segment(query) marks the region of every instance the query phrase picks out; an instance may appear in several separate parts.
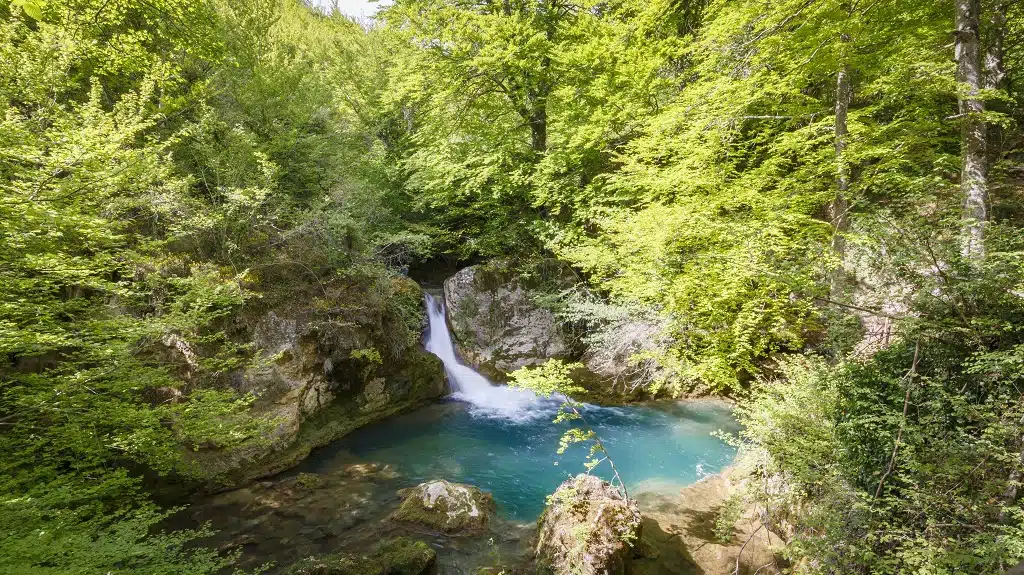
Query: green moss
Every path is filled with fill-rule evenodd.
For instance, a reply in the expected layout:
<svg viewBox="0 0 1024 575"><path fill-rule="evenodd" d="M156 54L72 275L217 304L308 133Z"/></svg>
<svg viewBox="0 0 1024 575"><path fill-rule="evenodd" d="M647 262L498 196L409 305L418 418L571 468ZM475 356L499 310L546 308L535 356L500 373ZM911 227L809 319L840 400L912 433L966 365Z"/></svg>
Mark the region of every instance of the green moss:
<svg viewBox="0 0 1024 575"><path fill-rule="evenodd" d="M400 506L390 517L394 520L424 526L447 533L478 533L487 529L491 515L497 510L492 496L472 486L452 483L441 480L402 490L398 493L404 498ZM440 491L429 497L425 495L436 487ZM425 498L430 500L429 507Z"/></svg>
<svg viewBox="0 0 1024 575"><path fill-rule="evenodd" d="M305 489L309 489L310 490L319 488L325 485L325 478L317 474L307 473L300 473L295 479L295 484Z"/></svg>
<svg viewBox="0 0 1024 575"><path fill-rule="evenodd" d="M410 347L415 346L425 325L424 295L420 286L410 279L403 277L396 277L391 280L391 293L387 301L387 309L399 319L398 324L403 328L404 333L400 336L408 341Z"/></svg>
<svg viewBox="0 0 1024 575"><path fill-rule="evenodd" d="M375 560L360 556L344 554L335 554L316 557L311 557L301 560L286 571L287 575L384 575L389 573L382 564Z"/></svg>
<svg viewBox="0 0 1024 575"><path fill-rule="evenodd" d="M404 537L399 537L381 543L370 557L343 553L311 557L302 560L294 564L286 571L287 575L430 575L436 572L436 552L424 542Z"/></svg>
<svg viewBox="0 0 1024 575"><path fill-rule="evenodd" d="M374 558L383 565L387 575L421 575L434 572L436 568L436 551L424 542L404 537L400 537L382 543L375 551Z"/></svg>
<svg viewBox="0 0 1024 575"><path fill-rule="evenodd" d="M474 275L473 280L474 287L479 291L495 291L515 276L515 273L509 273L510 266L505 260L499 260L480 265L477 269Z"/></svg>

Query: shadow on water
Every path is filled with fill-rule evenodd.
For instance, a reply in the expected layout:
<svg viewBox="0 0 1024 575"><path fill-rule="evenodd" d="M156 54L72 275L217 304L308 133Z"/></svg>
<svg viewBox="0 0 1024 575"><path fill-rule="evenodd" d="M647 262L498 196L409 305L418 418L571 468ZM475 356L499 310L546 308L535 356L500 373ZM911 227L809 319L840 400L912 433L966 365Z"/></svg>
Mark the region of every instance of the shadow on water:
<svg viewBox="0 0 1024 575"><path fill-rule="evenodd" d="M397 490L410 485L391 466L364 463L341 465L325 475L293 472L237 490L216 495L196 502L176 518L174 528L207 523L217 532L200 543L225 552L240 552L239 568L252 569L271 562L275 564L270 573L280 573L291 564L305 557L342 552L363 555L371 555L378 544L403 535L427 542L438 551L439 575L474 573L481 567L521 563L528 560L532 524L493 519L490 533L472 537L450 536L417 526L390 521L386 518L399 504Z"/></svg>

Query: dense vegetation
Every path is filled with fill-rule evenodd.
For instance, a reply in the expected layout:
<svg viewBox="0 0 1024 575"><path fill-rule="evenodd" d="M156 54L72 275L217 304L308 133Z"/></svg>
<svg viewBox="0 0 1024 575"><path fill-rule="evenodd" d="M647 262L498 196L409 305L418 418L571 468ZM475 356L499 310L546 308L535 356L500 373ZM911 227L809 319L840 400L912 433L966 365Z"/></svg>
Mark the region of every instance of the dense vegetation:
<svg viewBox="0 0 1024 575"><path fill-rule="evenodd" d="M5 107L0 134L0 347L6 359L0 370L0 501L0 572L206 573L229 561L212 552L182 550L191 533L153 535L164 513L150 503L142 487L144 477L195 475L182 461L182 446L230 446L259 440L267 422L250 419L247 408L254 398L238 394L224 383L226 373L257 358L245 342L231 338L231 319L251 304L318 291L331 282L388 283L378 250L386 250L395 227L378 200L378 148L364 145L373 133L361 120L346 68L360 50L362 29L341 17L327 18L293 2L76 1L0 6L0 94ZM169 360L167 349L182 348L190 361L184 367ZM415 245L416 234L401 228L404 245Z"/></svg>
<svg viewBox="0 0 1024 575"><path fill-rule="evenodd" d="M443 256L455 260L561 258L581 274L580 286L542 298L579 332L592 360L609 348L629 351L632 385L656 394L724 393L739 398L746 430L738 440L760 483L750 494L768 527L787 538L791 563L810 573L995 573L1024 558L1024 514L1018 496L1024 464L1024 274L1023 175L1024 6L1008 0L617 0L612 2L399 0L368 27L292 0L15 0L0 15L0 352L0 571L31 573L107 572L206 573L230 564L232 558L186 545L197 533L162 533L155 527L166 514L146 494L153 478L194 476L180 455L188 445L237 445L261 439L268 423L248 415L252 400L225 385L226 373L261 359L229 326L246 308L337 283L365 285L387 298L387 279L409 264ZM167 363L160 350L187 339L197 351L188 371Z"/></svg>

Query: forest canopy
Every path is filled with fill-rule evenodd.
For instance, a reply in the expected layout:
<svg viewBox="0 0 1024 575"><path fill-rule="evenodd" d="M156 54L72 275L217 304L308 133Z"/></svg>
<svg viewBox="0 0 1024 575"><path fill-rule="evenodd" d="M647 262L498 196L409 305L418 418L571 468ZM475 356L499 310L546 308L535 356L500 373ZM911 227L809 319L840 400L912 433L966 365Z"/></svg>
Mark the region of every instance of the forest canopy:
<svg viewBox="0 0 1024 575"><path fill-rule="evenodd" d="M628 384L654 397L724 394L736 400L744 431L734 440L753 472L763 524L786 540L785 557L801 573L999 573L1024 559L1024 513L1019 495L1024 461L1024 4L1008 0L398 0L367 23L297 0L18 0L0 4L0 349L0 571L16 573L211 573L232 566L233 556L191 544L203 531L166 531L161 523L173 510L155 502L153 484L197 482L202 473L181 454L192 446L235 447L264 440L275 422L251 414L254 397L228 385L231 372L265 360L232 326L248 309L352 284L390 302L392 278L431 262L562 260L580 281L541 298L590 351L624 347L639 376ZM161 355L184 340L192 345L187 370Z"/></svg>

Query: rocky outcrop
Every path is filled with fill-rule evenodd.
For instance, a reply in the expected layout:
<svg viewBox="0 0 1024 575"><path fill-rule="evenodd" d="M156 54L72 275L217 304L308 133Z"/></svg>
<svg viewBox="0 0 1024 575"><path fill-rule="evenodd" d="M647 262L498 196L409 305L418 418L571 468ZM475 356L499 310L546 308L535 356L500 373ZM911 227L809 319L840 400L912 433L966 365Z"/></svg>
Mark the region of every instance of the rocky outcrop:
<svg viewBox="0 0 1024 575"><path fill-rule="evenodd" d="M634 552L633 548L641 534L641 515L636 502L623 496L621 492L595 476L581 474L564 482L549 499L549 503L539 521L538 539L535 552L538 572L559 575L619 575L627 572Z"/></svg>
<svg viewBox="0 0 1024 575"><path fill-rule="evenodd" d="M185 453L194 470L212 484L225 487L277 473L298 463L314 448L334 440L359 427L397 413L419 407L447 393L442 363L419 346L420 323L425 316L422 306L422 291L411 279L394 278L385 297L374 300L364 287L326 291L326 297L311 301L302 299L264 311L252 321L240 321L238 340L253 342L262 360L231 375L230 385L239 391L257 396L252 411L274 425L267 439L241 448L191 450Z"/></svg>
<svg viewBox="0 0 1024 575"><path fill-rule="evenodd" d="M652 360L645 360L639 366L632 356L646 350L644 337L651 337L656 327L635 321L625 324L616 333L619 338L597 347L568 337L564 323L539 302L575 285L577 279L567 265L556 260L542 260L527 264L512 264L503 259L464 268L444 282L445 305L456 349L463 360L494 381L503 381L508 373L523 367L539 365L551 358L582 362L583 366L574 370L571 378L584 389L576 399L599 404L615 404L643 398L644 385L633 381L637 375L654 376L660 375Z"/></svg>
<svg viewBox="0 0 1024 575"><path fill-rule="evenodd" d="M383 542L370 557L350 554L334 554L307 558L293 565L288 571L288 575L430 575L436 572L436 552L426 543L404 537L399 537Z"/></svg>
<svg viewBox="0 0 1024 575"><path fill-rule="evenodd" d="M434 480L411 488L400 490L399 494L403 499L401 505L391 516L391 520L417 524L445 533L476 534L486 530L496 509L495 503L492 496L473 486L449 482L444 480Z"/></svg>
<svg viewBox="0 0 1024 575"><path fill-rule="evenodd" d="M550 358L561 358L570 355L569 346L558 322L551 311L536 304L532 296L539 283L550 284L547 291L555 291L561 286L572 285L572 277L568 269L554 261L541 262L528 275L512 269L508 262L501 260L462 269L444 283L445 302L457 349L465 361L488 375L501 375L522 367L542 363Z"/></svg>
<svg viewBox="0 0 1024 575"><path fill-rule="evenodd" d="M740 575L774 575L780 572L781 561L776 561L774 544L784 543L775 528L770 533L762 524L763 517L754 502L741 500L749 488L750 471L733 465L717 474L710 475L674 494L661 492L638 493L637 499L644 516L641 543L638 547L645 551L644 556L633 560L633 575L661 574L683 565L697 573L734 573L738 563Z"/></svg>

